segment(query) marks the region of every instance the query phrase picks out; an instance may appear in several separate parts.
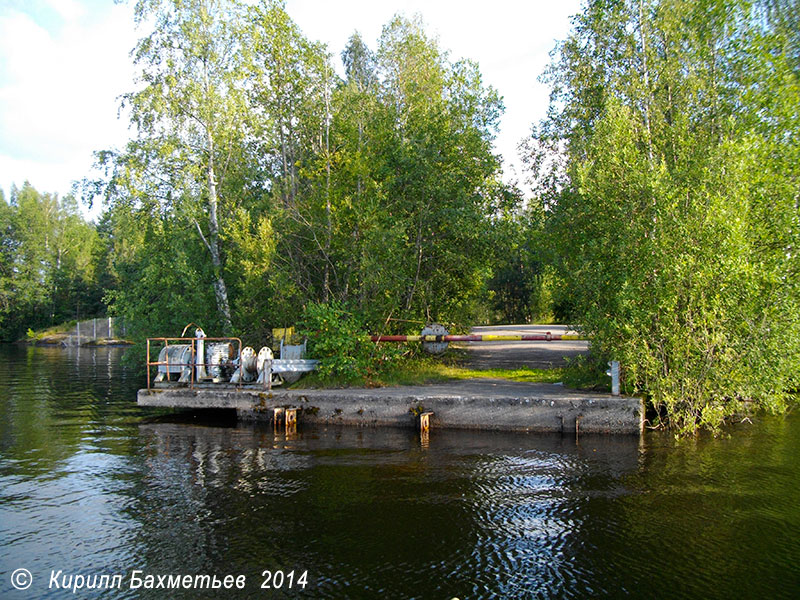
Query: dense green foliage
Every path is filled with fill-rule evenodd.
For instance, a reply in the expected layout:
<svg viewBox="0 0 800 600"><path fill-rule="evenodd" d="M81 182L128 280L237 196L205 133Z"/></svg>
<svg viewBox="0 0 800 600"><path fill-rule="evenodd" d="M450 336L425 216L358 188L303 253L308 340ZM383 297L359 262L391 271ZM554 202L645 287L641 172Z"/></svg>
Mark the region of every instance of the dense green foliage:
<svg viewBox="0 0 800 600"><path fill-rule="evenodd" d="M313 303L307 306L302 320L299 325L298 333L310 340L309 354L320 360L319 373L323 376L331 375L352 378L366 377L371 355L369 334L365 332L364 324L357 316L347 311L336 303L320 304Z"/></svg>
<svg viewBox="0 0 800 600"><path fill-rule="evenodd" d="M397 17L387 24L374 52L354 33L342 55L345 77L339 78L325 47L306 38L277 1L246 5L224 0L139 1L137 17L156 28L139 42L134 53L142 85L125 98L137 134L123 151L99 154L109 176L94 189L105 201L119 288L109 295L111 309L140 333L173 333L189 321L202 322L209 332L235 331L265 339L271 328L295 323L308 303L343 302L359 313L367 330L392 318L468 322L483 312L498 239L489 224L502 205L511 212L519 199L499 181L499 162L491 147L502 105L496 92L483 84L478 67L469 61L451 61L417 21Z"/></svg>
<svg viewBox="0 0 800 600"><path fill-rule="evenodd" d="M329 376L342 381L357 381L367 379L391 366L403 353L405 349L389 344L376 344L371 342L366 323L358 313L349 311L337 301L326 303L311 303L306 306L298 326L298 334L309 340L309 354L320 361L318 372L324 378Z"/></svg>
<svg viewBox="0 0 800 600"><path fill-rule="evenodd" d="M800 227L800 153L800 48L796 26L797 2L590 0L575 21L574 32L560 47L547 77L553 89L550 116L533 132L529 157L547 207L553 257L575 315L591 338L597 360L620 359L628 389L648 394L659 414L682 430L716 426L742 409L743 402L752 400L773 410L783 410L787 392L798 387L800 372L800 296L798 286Z"/></svg>
<svg viewBox="0 0 800 600"><path fill-rule="evenodd" d="M98 165L106 171L102 179L84 182L85 198L105 208L97 225L83 222L73 204L57 207L88 241L70 248L70 252L92 254L78 266L65 255L59 267L39 268L48 245L14 241L26 234L20 222L36 224L36 237L58 237L59 221L31 213L25 202L0 203L3 237L3 339L64 319L108 313L124 317L132 337L175 333L191 320L218 334L238 332L265 342L272 327L294 324L308 304L342 302L359 315L366 330L428 320L467 324L492 318L531 318L529 295L540 270L519 264L530 256L518 220L519 193L501 183L499 161L491 146L503 105L497 93L482 82L477 64L452 60L416 19L392 18L373 50L355 32L342 54L343 78L323 45L307 39L286 13L281 2L241 3L235 0L139 0L134 9L139 24L149 29L131 53L140 74L135 90L122 98L135 135L123 149L98 152ZM91 298L77 298L79 281ZM57 202L52 196L42 196L38 204ZM521 272L525 282L512 281Z"/></svg>
<svg viewBox="0 0 800 600"><path fill-rule="evenodd" d="M494 264L488 286L491 312L490 320L502 323L544 323L552 318L553 302L552 291L553 275L549 265L549 259L544 242L545 226L545 213L541 206L535 204L523 210L514 210L493 223L498 252Z"/></svg>
<svg viewBox="0 0 800 600"><path fill-rule="evenodd" d="M103 284L106 274L104 245L94 227L84 221L80 214L76 200L71 195L61 198L48 194L41 194L26 182L21 189L12 188L8 204L0 193L0 341L14 340L24 335L27 329L46 327L69 320L90 317L103 312Z"/></svg>

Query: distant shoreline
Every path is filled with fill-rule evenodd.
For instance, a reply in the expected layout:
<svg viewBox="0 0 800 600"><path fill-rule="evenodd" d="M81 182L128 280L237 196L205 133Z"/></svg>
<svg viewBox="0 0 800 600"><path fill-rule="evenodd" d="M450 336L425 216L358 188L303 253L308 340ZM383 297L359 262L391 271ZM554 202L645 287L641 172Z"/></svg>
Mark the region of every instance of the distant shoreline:
<svg viewBox="0 0 800 600"><path fill-rule="evenodd" d="M123 347L135 345L133 341L122 339L101 339L91 340L77 344L70 344L66 342L70 336L66 335L53 335L44 337L40 339L22 339L12 343L16 344L43 347Z"/></svg>

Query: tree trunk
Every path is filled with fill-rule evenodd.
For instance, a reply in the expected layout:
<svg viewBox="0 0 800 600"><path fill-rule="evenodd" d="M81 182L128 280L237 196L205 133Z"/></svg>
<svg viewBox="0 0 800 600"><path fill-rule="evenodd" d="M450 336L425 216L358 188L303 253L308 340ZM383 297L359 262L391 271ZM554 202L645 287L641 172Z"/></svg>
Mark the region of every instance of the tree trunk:
<svg viewBox="0 0 800 600"><path fill-rule="evenodd" d="M219 228L217 212L218 204L213 154L214 150L213 139L209 130L207 134L209 155L208 160L209 227L209 237L207 245L211 255L215 279L213 284L214 288L218 311L222 320L224 334L230 334L232 330L231 314L229 305L227 289L222 272L222 263L219 248Z"/></svg>
<svg viewBox="0 0 800 600"><path fill-rule="evenodd" d="M324 290L323 291L323 302L328 302L330 291L330 251L332 240L332 210L330 192L330 187L331 167L329 138L330 132L330 104L328 91L327 70L327 65L326 63L325 76L326 74L325 89L325 105L326 109L325 120L325 142L326 164L326 228L325 251Z"/></svg>

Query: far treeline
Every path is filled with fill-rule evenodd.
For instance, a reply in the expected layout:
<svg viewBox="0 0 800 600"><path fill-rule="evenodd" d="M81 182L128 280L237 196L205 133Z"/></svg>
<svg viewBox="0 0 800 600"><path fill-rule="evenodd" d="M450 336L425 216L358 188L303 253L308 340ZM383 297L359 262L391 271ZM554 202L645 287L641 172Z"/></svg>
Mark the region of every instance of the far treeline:
<svg viewBox="0 0 800 600"><path fill-rule="evenodd" d="M553 318L578 325L592 340L591 368L602 370L609 359L621 360L626 392L646 394L653 408L653 425L669 424L681 431L717 427L750 404L783 412L800 386L800 8L798 0L716 1L588 0L543 77L551 85L551 109L520 147L535 194L530 199L501 179L501 159L491 147L503 107L500 94L485 84L475 62L451 59L417 19L394 17L372 49L356 32L348 41L338 70L326 47L305 37L278 1L249 4L219 0L138 0L135 13L139 24L153 29L133 50L140 81L123 100L135 135L123 150L97 153L105 177L80 186L85 199L104 202L98 224L84 223L71 196L61 200L25 185L0 204L0 335L8 341L29 328L107 312L122 317L134 336L175 335L189 322L201 323L210 335L239 334L251 343L266 341L272 328L298 323L329 338L318 350L349 351L378 369L380 356L362 340L370 332L409 332L432 320L461 327L484 322L520 322Z"/></svg>

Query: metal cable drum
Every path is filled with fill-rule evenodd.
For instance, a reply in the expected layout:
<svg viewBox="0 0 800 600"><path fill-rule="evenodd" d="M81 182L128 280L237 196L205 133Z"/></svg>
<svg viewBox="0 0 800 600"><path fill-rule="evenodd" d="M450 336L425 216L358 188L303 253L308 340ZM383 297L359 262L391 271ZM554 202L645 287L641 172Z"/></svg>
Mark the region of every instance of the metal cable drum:
<svg viewBox="0 0 800 600"><path fill-rule="evenodd" d="M257 376L257 356L253 348L248 346L243 349L240 358L241 380L243 382L252 382L256 380Z"/></svg>
<svg viewBox="0 0 800 600"><path fill-rule="evenodd" d="M164 364L158 366L158 373L162 373L166 375L166 379L169 380L171 375L177 374L179 376L187 369L191 369L192 357L192 349L191 345L180 344L163 347L159 353L158 362L168 362L168 365Z"/></svg>

